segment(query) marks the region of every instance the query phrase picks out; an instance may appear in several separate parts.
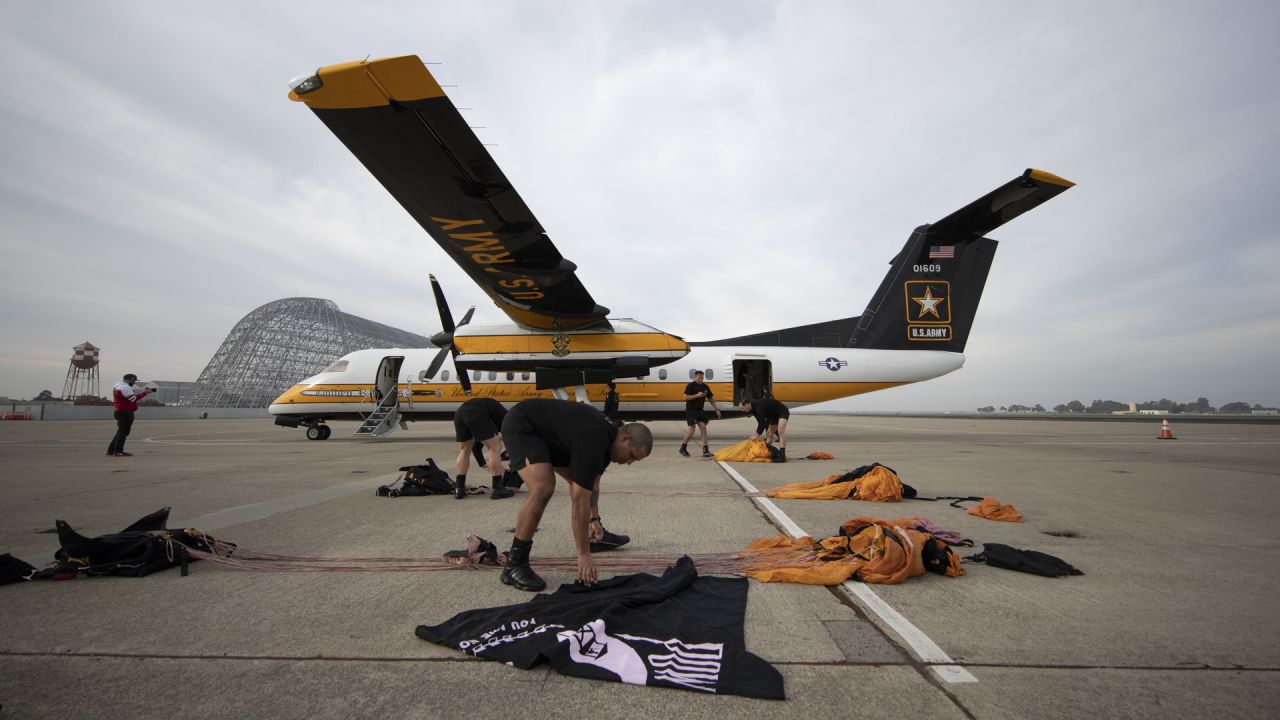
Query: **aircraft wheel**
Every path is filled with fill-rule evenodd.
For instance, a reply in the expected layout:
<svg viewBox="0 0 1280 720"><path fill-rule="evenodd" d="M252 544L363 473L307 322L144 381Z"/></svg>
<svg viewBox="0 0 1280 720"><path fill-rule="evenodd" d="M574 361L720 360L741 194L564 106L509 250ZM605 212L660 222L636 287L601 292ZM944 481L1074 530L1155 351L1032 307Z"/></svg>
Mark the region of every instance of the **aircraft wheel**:
<svg viewBox="0 0 1280 720"><path fill-rule="evenodd" d="M319 440L327 440L331 436L332 432L331 426L323 425L319 429L323 432Z"/></svg>
<svg viewBox="0 0 1280 720"><path fill-rule="evenodd" d="M322 440L325 436L323 431L325 426L311 426L306 431L306 437L310 440Z"/></svg>

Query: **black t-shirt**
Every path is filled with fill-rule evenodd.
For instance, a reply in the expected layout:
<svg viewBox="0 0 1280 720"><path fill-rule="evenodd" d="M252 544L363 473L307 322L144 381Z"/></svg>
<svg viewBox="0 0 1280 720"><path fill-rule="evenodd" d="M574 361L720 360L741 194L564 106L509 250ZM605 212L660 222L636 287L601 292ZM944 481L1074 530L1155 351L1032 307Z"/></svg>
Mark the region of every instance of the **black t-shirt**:
<svg viewBox="0 0 1280 720"><path fill-rule="evenodd" d="M466 414L483 412L487 415L496 428L500 428L507 413L506 408L498 401L489 397L479 397L468 400L458 409Z"/></svg>
<svg viewBox="0 0 1280 720"><path fill-rule="evenodd" d="M713 394L708 384L692 381L685 386L684 395L692 395L701 392L705 392L706 396L686 401L686 410L698 411L702 411L705 401L712 398Z"/></svg>
<svg viewBox="0 0 1280 720"><path fill-rule="evenodd" d="M523 401L513 407L504 428L538 435L546 444L551 456L550 460L553 467L568 467L571 481L587 489L592 489L597 476L606 470L611 460L610 450L619 430L604 414L590 405L564 400L537 398Z"/></svg>
<svg viewBox="0 0 1280 720"><path fill-rule="evenodd" d="M780 418L789 416L789 410L780 402L773 398L763 398L752 403L752 413L757 421L757 434L762 433L770 425L776 424Z"/></svg>

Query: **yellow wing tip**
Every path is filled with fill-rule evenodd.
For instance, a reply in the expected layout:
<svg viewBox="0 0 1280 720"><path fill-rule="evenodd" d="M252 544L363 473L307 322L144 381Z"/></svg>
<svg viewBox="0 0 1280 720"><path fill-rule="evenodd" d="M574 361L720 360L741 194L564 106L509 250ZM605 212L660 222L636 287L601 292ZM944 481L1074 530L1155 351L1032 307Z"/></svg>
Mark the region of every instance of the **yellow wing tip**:
<svg viewBox="0 0 1280 720"><path fill-rule="evenodd" d="M1033 168L1028 168L1026 175L1032 179L1069 188L1076 184L1073 182L1051 173Z"/></svg>
<svg viewBox="0 0 1280 720"><path fill-rule="evenodd" d="M392 101L405 102L446 96L442 88L416 54L341 63L321 67L311 78L319 78L319 87L301 94L294 90L289 93L290 100L304 103L314 109L341 109L364 108L389 105Z"/></svg>

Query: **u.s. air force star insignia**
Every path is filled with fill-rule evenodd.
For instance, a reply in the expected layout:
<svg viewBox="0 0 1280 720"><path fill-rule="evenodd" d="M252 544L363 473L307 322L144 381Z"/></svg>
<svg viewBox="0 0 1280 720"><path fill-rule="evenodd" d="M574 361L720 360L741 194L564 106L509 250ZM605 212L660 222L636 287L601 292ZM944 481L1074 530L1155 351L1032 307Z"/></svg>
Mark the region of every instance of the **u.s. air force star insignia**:
<svg viewBox="0 0 1280 720"><path fill-rule="evenodd" d="M553 350L552 353L554 357L564 357L570 354L569 347L570 340L568 335L564 333L558 333L552 337Z"/></svg>
<svg viewBox="0 0 1280 720"><path fill-rule="evenodd" d="M848 362L834 357L829 357L825 359L818 361L818 366L823 366L834 372L839 370L842 367L847 366Z"/></svg>
<svg viewBox="0 0 1280 720"><path fill-rule="evenodd" d="M936 318L940 318L937 305L945 299L940 297L935 298L932 293L932 288L926 286L924 295L920 297L913 297L912 300L920 305L919 312L919 317L922 318L926 315L931 315Z"/></svg>

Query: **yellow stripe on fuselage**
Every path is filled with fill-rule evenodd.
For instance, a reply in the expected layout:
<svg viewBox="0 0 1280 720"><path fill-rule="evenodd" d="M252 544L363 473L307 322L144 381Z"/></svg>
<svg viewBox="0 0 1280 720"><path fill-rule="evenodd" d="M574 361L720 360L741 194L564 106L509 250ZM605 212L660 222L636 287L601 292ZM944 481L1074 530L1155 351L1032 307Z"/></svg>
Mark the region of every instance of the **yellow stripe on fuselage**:
<svg viewBox="0 0 1280 720"><path fill-rule="evenodd" d="M440 383L429 385L413 384L412 407L408 403L408 385L400 384L401 412L412 412L415 406L439 403L459 403L475 397L487 397L511 403L534 397L552 397L551 390L538 390L532 382L486 383L472 380L472 395L466 395L457 383ZM782 382L773 384L773 396L782 402L810 404L910 384L906 382ZM325 384L310 386L294 386L272 404L330 404L371 405L373 396L373 384ZM684 402L683 393L686 382L618 383L617 388L621 401L639 404ZM707 382L723 409L732 408L732 384ZM603 402L607 391L606 384L587 385L588 397L593 402ZM304 390L315 394L303 395Z"/></svg>

